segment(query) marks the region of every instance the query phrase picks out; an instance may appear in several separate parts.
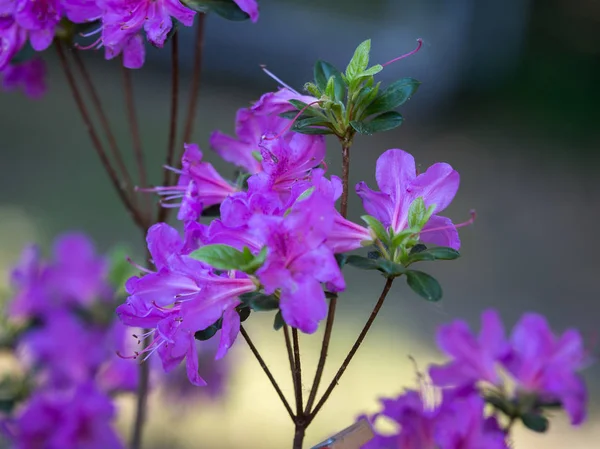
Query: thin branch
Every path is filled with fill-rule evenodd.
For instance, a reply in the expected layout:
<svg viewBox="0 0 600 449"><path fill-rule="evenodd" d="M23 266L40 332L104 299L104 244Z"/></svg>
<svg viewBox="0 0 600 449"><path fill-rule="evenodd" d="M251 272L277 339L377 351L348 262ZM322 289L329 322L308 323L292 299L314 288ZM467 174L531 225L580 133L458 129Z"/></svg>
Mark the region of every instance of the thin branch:
<svg viewBox="0 0 600 449"><path fill-rule="evenodd" d="M141 449L142 445L143 428L146 420L147 408L147 402L149 386L149 378L150 364L148 360L139 364L138 375L138 385L136 397L136 411L131 442L130 449ZM149 342L144 342L144 350L148 343Z"/></svg>
<svg viewBox="0 0 600 449"><path fill-rule="evenodd" d="M342 150L343 163L342 168L342 175L343 189L341 199L340 213L345 219L347 215L348 206L349 184L350 153L350 145L343 145Z"/></svg>
<svg viewBox="0 0 600 449"><path fill-rule="evenodd" d="M296 386L295 390L296 404L296 416L301 419L304 413L303 410L302 378L301 362L300 355L299 337L297 328L292 328L292 333L294 356L294 368L293 374L294 378L294 382Z"/></svg>
<svg viewBox="0 0 600 449"><path fill-rule="evenodd" d="M304 411L307 416L310 412L315 400L323 373L327 356L334 321L336 304L337 302L337 296L330 298L329 307L323 340L317 368L306 406L305 411Z"/></svg>
<svg viewBox="0 0 600 449"><path fill-rule="evenodd" d="M148 183L147 174L145 166L143 151L139 126L136 113L135 102L133 92L133 85L131 75L131 71L123 65L121 65L123 85L127 115L132 139L133 149L139 183L140 187L147 187ZM150 214L150 201L147 195L144 205L144 210Z"/></svg>
<svg viewBox="0 0 600 449"><path fill-rule="evenodd" d="M111 151L113 157L128 189L133 190L133 183L131 177L123 159L122 155L110 126L109 122L105 113L98 93L93 84L92 78L87 70L78 50L74 49L72 53L74 59L77 67L83 79L85 85L90 95L95 110L98 115L101 125L107 137Z"/></svg>
<svg viewBox="0 0 600 449"><path fill-rule="evenodd" d="M135 224L141 229L146 230L146 222L130 199L124 186L120 181L116 172L109 160L101 142L95 130L87 109L78 88L61 43L57 41L54 45L56 49L60 62L62 68L65 74L70 89L94 148L100 159L102 164L110 179L122 202L132 217Z"/></svg>
<svg viewBox="0 0 600 449"><path fill-rule="evenodd" d="M195 46L193 67L193 71L189 96L188 108L185 123L183 138L183 143L189 143L193 133L193 130L198 101L198 95L201 83L202 61L203 57L204 37L205 19L206 15L203 13L199 13ZM183 151L183 146L180 150Z"/></svg>
<svg viewBox="0 0 600 449"><path fill-rule="evenodd" d="M290 368L290 371L292 375L292 380L294 388L294 392L296 392L296 385L294 375L295 369L294 352L293 352L291 340L289 332L289 328L286 323L283 326L283 332L285 340L286 348L288 356Z"/></svg>
<svg viewBox="0 0 600 449"><path fill-rule="evenodd" d="M262 357L253 343L243 326L241 326L240 331L243 337L247 343L258 362L272 384L285 408L292 419L295 423L296 418L288 402L276 381L268 368L265 363Z"/></svg>
<svg viewBox="0 0 600 449"><path fill-rule="evenodd" d="M379 298L370 316L350 351L344 360L327 389L308 418L308 422L310 423L318 413L329 397L353 358L363 341L379 312L390 290L393 283L393 278L388 278Z"/></svg>
<svg viewBox="0 0 600 449"><path fill-rule="evenodd" d="M172 55L171 66L172 70L171 75L172 76L171 91L170 121L168 142L166 160L166 166L173 166L175 150L178 115L179 80L179 65L178 42L178 32L174 32L171 41ZM158 222L165 222L171 209L162 207L159 202L158 209ZM171 177L169 169L164 171L162 186L169 186Z"/></svg>

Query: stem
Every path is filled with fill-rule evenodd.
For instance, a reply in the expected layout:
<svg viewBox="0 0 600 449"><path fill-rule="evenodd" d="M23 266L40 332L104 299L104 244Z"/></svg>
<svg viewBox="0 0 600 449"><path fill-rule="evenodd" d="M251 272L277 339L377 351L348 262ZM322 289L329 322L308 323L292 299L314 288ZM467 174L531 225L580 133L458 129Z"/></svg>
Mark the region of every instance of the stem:
<svg viewBox="0 0 600 449"><path fill-rule="evenodd" d="M295 371L295 367L294 352L293 352L291 340L287 324L284 324L283 329L284 336L285 340L286 348L288 355L290 370L292 377L293 384L295 395L296 393L296 384L294 375Z"/></svg>
<svg viewBox="0 0 600 449"><path fill-rule="evenodd" d="M78 50L74 49L72 53L74 59L77 67L80 73L91 98L95 110L100 120L101 125L109 143L112 155L121 174L122 175L127 188L132 189L133 187L133 182L125 164L113 133L101 103L100 98L94 86L90 75L86 68Z"/></svg>
<svg viewBox="0 0 600 449"><path fill-rule="evenodd" d="M303 406L302 383L301 363L300 356L300 352L298 332L297 328L292 328L293 347L294 353L294 366L295 368L293 372L295 386L296 408L296 416L299 418L303 418ZM298 421L297 425L301 424Z"/></svg>
<svg viewBox="0 0 600 449"><path fill-rule="evenodd" d="M131 216L135 224L141 229L146 230L146 225L145 221L127 194L125 187L120 181L116 172L109 160L101 142L95 130L87 109L79 91L72 72L63 49L61 42L55 42L55 46L60 62L62 68L65 74L70 89L94 148L100 159L102 164L110 179L120 199Z"/></svg>
<svg viewBox="0 0 600 449"><path fill-rule="evenodd" d="M295 433L293 443L293 449L302 449L304 437L305 437L306 426L305 423L298 423L295 427Z"/></svg>
<svg viewBox="0 0 600 449"><path fill-rule="evenodd" d="M309 424L317 414L328 399L337 384L359 348L373 323L379 312L390 290L393 283L393 278L388 278L384 287L380 295L379 299L366 323L354 344L322 397L307 419Z"/></svg>
<svg viewBox="0 0 600 449"><path fill-rule="evenodd" d="M324 337L322 343L321 351L312 387L311 388L305 410L306 415L310 414L310 412L316 398L320 381L322 377L328 352L335 314L335 310L337 301L337 296L330 299Z"/></svg>
<svg viewBox="0 0 600 449"><path fill-rule="evenodd" d="M261 367L271 382L288 413L295 423L296 419L290 406L288 402L280 388L264 361L260 354L247 333L243 326L240 326L240 332L250 348L250 349L259 363Z"/></svg>
<svg viewBox="0 0 600 449"><path fill-rule="evenodd" d="M167 150L166 163L167 166L173 166L177 126L177 122L179 85L179 68L178 45L178 34L176 31L172 37L172 70L170 119L169 133ZM167 219L170 209L161 207L160 202L157 222L162 222ZM169 186L171 177L169 170L164 170L162 186Z"/></svg>
<svg viewBox="0 0 600 449"><path fill-rule="evenodd" d="M133 85L130 70L121 65L126 108L131 135L139 183L143 187L148 187L147 173L145 168L143 151L138 120L136 115L135 102L133 94ZM149 197L146 197L145 208L149 213L150 208Z"/></svg>
<svg viewBox="0 0 600 449"><path fill-rule="evenodd" d="M333 296L330 300L325 330L316 372L305 410L305 414L310 414L310 410L314 403L323 373L328 352L335 316L337 301L337 296ZM350 144L345 142L342 145L342 154L343 158L342 169L342 180L343 190L341 198L340 213L346 219L348 206L349 184L350 150Z"/></svg>
<svg viewBox="0 0 600 449"><path fill-rule="evenodd" d="M198 95L200 87L204 41L205 15L204 13L199 13L198 18L198 25L196 37L196 42L194 54L194 58L192 80L189 97L188 108L185 123L183 138L183 143L188 143L190 140L193 133L194 120L198 102Z"/></svg>
<svg viewBox="0 0 600 449"><path fill-rule="evenodd" d="M348 204L349 186L349 179L350 157L350 146L345 144L342 148L342 155L343 159L342 172L343 191L342 193L341 200L340 213L345 219L347 215Z"/></svg>
<svg viewBox="0 0 600 449"><path fill-rule="evenodd" d="M146 419L147 409L147 403L149 384L149 369L150 365L148 361L140 363L138 371L138 385L136 397L136 412L130 449L140 449L142 445L143 427ZM144 343L144 348L148 345L148 341Z"/></svg>

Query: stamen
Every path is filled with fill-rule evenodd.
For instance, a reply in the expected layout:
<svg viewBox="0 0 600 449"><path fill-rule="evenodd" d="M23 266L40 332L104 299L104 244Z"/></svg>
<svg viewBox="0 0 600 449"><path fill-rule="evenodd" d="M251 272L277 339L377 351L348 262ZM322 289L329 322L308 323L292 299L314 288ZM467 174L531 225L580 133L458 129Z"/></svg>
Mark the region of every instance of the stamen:
<svg viewBox="0 0 600 449"><path fill-rule="evenodd" d="M177 174L183 174L183 171L174 167L167 165L163 165L163 168L171 171Z"/></svg>
<svg viewBox="0 0 600 449"><path fill-rule="evenodd" d="M391 64L400 60L408 57L418 52L422 46L422 40L423 39L419 38L417 40L418 44L416 48L412 51L406 54L402 55L387 62L383 64L382 63L382 67L385 67Z"/></svg>
<svg viewBox="0 0 600 449"><path fill-rule="evenodd" d="M84 37L89 37L99 33L102 31L102 27L100 27L96 29L87 33L79 33L79 36Z"/></svg>
<svg viewBox="0 0 600 449"><path fill-rule="evenodd" d="M76 43L75 42L74 47L80 50L88 50L93 48L96 47L100 48L102 45L102 37L99 38L91 44L87 46L83 46L78 43Z"/></svg>
<svg viewBox="0 0 600 449"><path fill-rule="evenodd" d="M471 209L470 214L471 215L470 219L462 223L454 225L455 228L459 228L467 226L475 222L476 216L476 211ZM421 234L429 232L438 231L442 230L449 229L452 227L450 226L442 226L442 227L427 229L421 231Z"/></svg>
<svg viewBox="0 0 600 449"><path fill-rule="evenodd" d="M284 134L291 129L295 122L303 113L307 108L315 104L317 104L321 102L321 100L317 100L308 104L299 111L298 113L291 121L280 133L273 137L267 137L263 135L262 138L264 140L275 140L282 136Z"/></svg>
<svg viewBox="0 0 600 449"><path fill-rule="evenodd" d="M301 95L299 93L287 84L285 83L275 75L266 68L266 65L260 65L260 67L263 71L265 73L270 77L277 82L282 86L288 89L297 95Z"/></svg>
<svg viewBox="0 0 600 449"><path fill-rule="evenodd" d="M148 273L152 273L152 271L134 262L133 261L128 255L126 258L126 259L129 264L143 272Z"/></svg>

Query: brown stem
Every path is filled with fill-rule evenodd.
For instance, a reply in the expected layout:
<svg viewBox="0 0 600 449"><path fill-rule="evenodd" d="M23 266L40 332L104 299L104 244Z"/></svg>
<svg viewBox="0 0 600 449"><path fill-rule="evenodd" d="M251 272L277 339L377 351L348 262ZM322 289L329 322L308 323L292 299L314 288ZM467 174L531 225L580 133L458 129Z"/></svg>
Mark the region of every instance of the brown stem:
<svg viewBox="0 0 600 449"><path fill-rule="evenodd" d="M128 195L124 185L120 181L114 168L111 164L100 140L95 130L84 102L76 83L62 46L62 43L57 41L54 45L56 49L60 62L72 94L78 108L86 129L88 132L94 148L100 159L102 164L110 179L122 202L131 216L135 224L145 232L146 224L144 219L135 206Z"/></svg>
<svg viewBox="0 0 600 449"><path fill-rule="evenodd" d="M136 397L136 411L130 448L133 449L141 449L142 445L143 428L146 420L148 391L149 387L149 361L140 363L138 371L138 385ZM144 342L144 350L148 343Z"/></svg>
<svg viewBox="0 0 600 449"><path fill-rule="evenodd" d="M133 149L136 165L139 182L140 186L144 187L148 186L147 174L144 161L143 149L141 139L139 125L136 114L135 103L133 92L133 85L131 75L131 71L123 65L121 65L122 72L123 86L127 115L132 139ZM150 208L149 197L146 195L145 209L149 214Z"/></svg>
<svg viewBox="0 0 600 449"><path fill-rule="evenodd" d="M122 157L122 155L110 126L109 122L102 106L100 98L89 73L87 70L78 50L74 49L72 53L74 60L84 82L85 86L88 91L104 132L106 134L112 156L116 162L117 167L120 171L124 181L126 189L133 189L133 183L131 177Z"/></svg>
<svg viewBox="0 0 600 449"><path fill-rule="evenodd" d="M321 351L314 379L309 395L305 410L306 415L310 414L310 412L315 400L324 369L329 347L335 314L335 310L337 301L337 296L330 299L329 307L323 340L322 343Z"/></svg>
<svg viewBox="0 0 600 449"><path fill-rule="evenodd" d="M343 163L342 166L342 174L343 190L341 200L340 213L345 219L347 215L348 204L349 188L349 179L350 157L350 145L343 145L342 150Z"/></svg>
<svg viewBox="0 0 600 449"><path fill-rule="evenodd" d="M302 376L301 365L300 352L298 331L296 328L292 328L293 347L294 353L294 368L295 368L293 372L295 388L296 408L296 415L299 419L303 417L303 405L302 382Z"/></svg>
<svg viewBox="0 0 600 449"><path fill-rule="evenodd" d="M292 379L294 388L294 391L296 391L296 385L294 376L295 370L294 352L293 352L291 340L287 324L283 324L283 330L288 358L290 367L290 371L292 375Z"/></svg>
<svg viewBox="0 0 600 449"><path fill-rule="evenodd" d="M295 427L295 431L293 443L293 449L302 449L304 437L305 437L306 425L303 423L298 423Z"/></svg>
<svg viewBox="0 0 600 449"><path fill-rule="evenodd" d="M288 402L276 381L264 361L262 357L253 343L243 326L241 326L240 331L247 344L272 384L285 408L290 416L295 423L296 420L294 414Z"/></svg>
<svg viewBox="0 0 600 449"><path fill-rule="evenodd" d="M173 166L173 162L175 150L178 112L179 82L179 67L178 44L178 34L176 31L172 37L172 71L170 119L169 133L166 160L166 166ZM170 209L162 207L159 202L158 218L157 221L162 222L167 219ZM166 186L170 185L170 170L165 169L164 172L162 185Z"/></svg>
<svg viewBox="0 0 600 449"><path fill-rule="evenodd" d="M391 288L393 282L393 278L388 278L379 298L370 316L354 344L335 375L324 394L308 418L308 424L312 421L329 397L362 343L379 312Z"/></svg>
<svg viewBox="0 0 600 449"><path fill-rule="evenodd" d="M183 138L183 143L188 143L192 136L196 110L197 110L198 99L198 95L200 87L204 41L205 15L204 13L199 13L194 55L193 71L191 85L189 96L188 108L186 117ZM183 146L180 150L183 151Z"/></svg>
<svg viewBox="0 0 600 449"><path fill-rule="evenodd" d="M335 316L337 301L337 296L333 296L330 300L325 330L318 362L317 368L305 410L305 414L310 414L310 410L314 403L323 373L328 352ZM343 142L342 147L343 164L342 162L342 180L343 190L341 198L340 212L344 219L347 215L349 190L350 145Z"/></svg>

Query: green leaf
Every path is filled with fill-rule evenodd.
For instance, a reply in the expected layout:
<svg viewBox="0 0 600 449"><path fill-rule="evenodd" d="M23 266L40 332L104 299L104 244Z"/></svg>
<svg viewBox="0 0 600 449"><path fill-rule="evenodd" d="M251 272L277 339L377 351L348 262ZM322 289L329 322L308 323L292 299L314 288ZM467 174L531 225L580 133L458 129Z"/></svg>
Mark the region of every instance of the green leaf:
<svg viewBox="0 0 600 449"><path fill-rule="evenodd" d="M403 121L403 117L398 112L390 111L377 116L368 122L360 121L351 121L350 124L358 133L369 135L379 132L387 131L395 128L401 125Z"/></svg>
<svg viewBox="0 0 600 449"><path fill-rule="evenodd" d="M389 234L384 227L382 223L375 218L369 215L362 215L361 218L375 234L377 238L381 241L385 243L389 240Z"/></svg>
<svg viewBox="0 0 600 449"><path fill-rule="evenodd" d="M328 82L331 77L334 77L334 99L341 102L344 98L346 87L342 75L337 68L327 62L319 60L315 63L314 70L315 83L321 92L325 92Z"/></svg>
<svg viewBox="0 0 600 449"><path fill-rule="evenodd" d="M350 82L367 69L369 61L369 56L371 45L371 40L369 39L361 43L356 49L353 56L346 69L345 74L346 77Z"/></svg>
<svg viewBox="0 0 600 449"><path fill-rule="evenodd" d="M202 261L217 269L224 270L240 269L252 263L252 261L247 254L240 251L230 246L222 244L215 244L213 245L207 245L200 248L189 255L193 258Z"/></svg>
<svg viewBox="0 0 600 449"><path fill-rule="evenodd" d="M412 270L406 270L407 283L412 290L419 295L429 301L438 302L442 297L442 289L437 280L428 274L420 271Z"/></svg>
<svg viewBox="0 0 600 449"><path fill-rule="evenodd" d="M313 97L320 98L322 95L322 93L314 83L309 82L304 85L304 89L310 93Z"/></svg>
<svg viewBox="0 0 600 449"><path fill-rule="evenodd" d="M347 262L347 260L349 256L343 253L339 253L334 256L340 268L343 268L344 264L345 266Z"/></svg>
<svg viewBox="0 0 600 449"><path fill-rule="evenodd" d="M426 214L427 210L424 202L423 197L417 197L411 204L409 208L408 215L408 223L409 227L414 228L412 227L421 229L423 220Z"/></svg>
<svg viewBox="0 0 600 449"><path fill-rule="evenodd" d="M394 110L410 99L413 94L417 91L421 83L415 79L409 78L403 78L391 84L369 105L364 114L366 116Z"/></svg>
<svg viewBox="0 0 600 449"><path fill-rule="evenodd" d="M383 259L373 259L355 255L352 255L347 257L346 263L357 268L365 270L377 270L387 275L387 277L396 277L405 273L406 271L405 267L399 264Z"/></svg>
<svg viewBox="0 0 600 449"><path fill-rule="evenodd" d="M334 133L331 129L322 127L304 127L306 128L298 129L292 129L296 132L300 134L311 135L325 135L334 134Z"/></svg>
<svg viewBox="0 0 600 449"><path fill-rule="evenodd" d="M488 403L498 410L505 414L505 415L510 416L514 413L514 407L512 403L507 399L503 397L495 395L489 395L484 398L487 403Z"/></svg>
<svg viewBox="0 0 600 449"><path fill-rule="evenodd" d="M237 309L236 310L240 316L240 322L243 322L247 320L251 313L251 309L249 307L245 306L239 306L235 308Z"/></svg>
<svg viewBox="0 0 600 449"><path fill-rule="evenodd" d="M30 44L28 39L27 41L19 51L11 58L10 63L13 64L18 64L29 60L36 56L36 52Z"/></svg>
<svg viewBox="0 0 600 449"><path fill-rule="evenodd" d="M372 260L376 260L381 258L381 254L379 251L375 250L376 251L369 251L367 254L367 258Z"/></svg>
<svg viewBox="0 0 600 449"><path fill-rule="evenodd" d="M252 274L264 264L266 258L267 252L267 248L266 246L261 249L258 255L254 256L246 246L243 250L243 255L247 262L239 267L238 270L249 274Z"/></svg>
<svg viewBox="0 0 600 449"><path fill-rule="evenodd" d="M377 64L367 69L358 75L361 78L375 75L383 70L383 66L379 64Z"/></svg>
<svg viewBox="0 0 600 449"><path fill-rule="evenodd" d="M391 246L392 248L396 248L402 244L411 236L416 233L415 229L410 228L412 229L406 229L392 236Z"/></svg>
<svg viewBox="0 0 600 449"><path fill-rule="evenodd" d="M228 20L235 21L243 21L249 19L249 15L240 9L240 8L234 0L181 0L182 4L195 11L203 13L213 12Z"/></svg>
<svg viewBox="0 0 600 449"><path fill-rule="evenodd" d="M274 330L278 331L279 330L283 327L285 323L282 316L281 311L278 311L276 315L275 314L274 322L273 326Z"/></svg>
<svg viewBox="0 0 600 449"><path fill-rule="evenodd" d="M534 413L526 413L521 416L521 420L526 427L531 430L538 433L545 433L549 427L549 423L548 418L540 414Z"/></svg>
<svg viewBox="0 0 600 449"><path fill-rule="evenodd" d="M434 248L425 249L421 251L413 253L411 249L408 259L408 262L411 263L419 261L447 260L452 260L456 259L460 257L460 253L453 248L445 247L432 247Z"/></svg>
<svg viewBox="0 0 600 449"><path fill-rule="evenodd" d="M296 120L296 121L292 127L292 130L297 132L307 127L312 126L321 126L326 127L330 124L327 122L325 122L323 117L307 117L309 118L300 119Z"/></svg>

